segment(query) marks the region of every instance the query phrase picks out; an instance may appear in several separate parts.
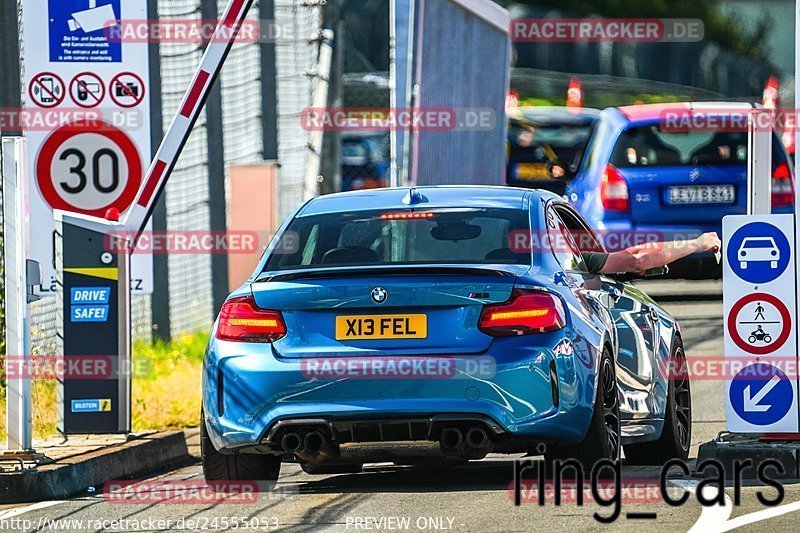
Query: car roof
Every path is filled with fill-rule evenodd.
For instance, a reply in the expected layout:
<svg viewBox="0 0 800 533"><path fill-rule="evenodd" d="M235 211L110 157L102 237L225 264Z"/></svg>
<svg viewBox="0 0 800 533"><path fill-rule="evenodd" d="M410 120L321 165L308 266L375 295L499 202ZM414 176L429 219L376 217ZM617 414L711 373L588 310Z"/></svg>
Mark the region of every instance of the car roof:
<svg viewBox="0 0 800 533"><path fill-rule="evenodd" d="M529 202L542 198L557 200L558 196L548 191L504 186L472 185L442 185L438 186L402 187L361 190L325 195L311 199L295 216L307 216L331 213L389 209L407 209L412 207L426 209L454 207L459 208L490 208L525 209ZM413 188L424 197L423 202L410 206L402 202Z"/></svg>
<svg viewBox="0 0 800 533"><path fill-rule="evenodd" d="M754 108L752 104L732 101L730 102L685 102L629 105L614 108L625 117L630 124L659 122L665 113L700 113L711 114L744 115Z"/></svg>
<svg viewBox="0 0 800 533"><path fill-rule="evenodd" d="M528 106L518 108L515 113L508 117L513 120L520 120L532 122L535 125L558 124L573 124L577 125L590 124L594 122L599 118L600 110L592 108L572 108L552 106Z"/></svg>

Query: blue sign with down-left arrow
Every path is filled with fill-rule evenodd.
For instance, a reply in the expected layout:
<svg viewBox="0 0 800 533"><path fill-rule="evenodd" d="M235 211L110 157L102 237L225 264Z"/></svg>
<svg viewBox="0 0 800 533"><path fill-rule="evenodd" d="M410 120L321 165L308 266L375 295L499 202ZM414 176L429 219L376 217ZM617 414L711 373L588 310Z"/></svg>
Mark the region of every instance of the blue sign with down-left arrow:
<svg viewBox="0 0 800 533"><path fill-rule="evenodd" d="M765 363L758 363L748 366L739 371L732 381L729 390L729 400L734 411L741 419L750 424L758 426L769 426L783 419L789 411L793 403L794 393L791 382L785 373L775 366Z"/></svg>

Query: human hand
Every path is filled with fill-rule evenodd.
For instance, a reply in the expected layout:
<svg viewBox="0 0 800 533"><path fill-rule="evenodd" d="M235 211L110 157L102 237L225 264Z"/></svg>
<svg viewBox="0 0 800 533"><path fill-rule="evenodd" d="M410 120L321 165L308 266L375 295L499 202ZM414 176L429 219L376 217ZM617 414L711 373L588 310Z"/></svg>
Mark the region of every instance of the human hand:
<svg viewBox="0 0 800 533"><path fill-rule="evenodd" d="M710 233L705 233L695 239L695 245L697 249L697 252L704 252L708 251L717 252L721 249L721 242L716 232L708 232Z"/></svg>

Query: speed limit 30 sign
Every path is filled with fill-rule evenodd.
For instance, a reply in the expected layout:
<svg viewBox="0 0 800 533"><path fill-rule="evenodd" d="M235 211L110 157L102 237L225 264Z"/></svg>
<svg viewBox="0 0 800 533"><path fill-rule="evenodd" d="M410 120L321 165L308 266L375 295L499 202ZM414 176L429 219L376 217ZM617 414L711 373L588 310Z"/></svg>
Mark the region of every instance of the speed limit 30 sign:
<svg viewBox="0 0 800 533"><path fill-rule="evenodd" d="M113 39L112 30L148 18L148 2L128 0L22 0L23 32L25 63L26 111L46 113L55 119L46 126L27 130L31 230L30 257L41 264L43 283L36 293L43 296L55 295L57 288L54 249L55 229L54 210L103 217L110 208L116 208L124 218L131 209L152 153L151 124L150 58L154 48L131 40ZM153 285L153 254L138 253L131 256L131 288L137 294L151 293ZM92 121L74 121L78 117L99 117ZM85 27L81 23L102 25L101 29ZM91 110L77 114L76 110Z"/></svg>
<svg viewBox="0 0 800 533"><path fill-rule="evenodd" d="M67 124L54 131L41 146L37 159L36 170L36 182L42 197L51 208L103 217L108 209L113 207L123 213L132 203L141 183L142 163L137 147L125 132L108 123L100 121L76 121Z"/></svg>

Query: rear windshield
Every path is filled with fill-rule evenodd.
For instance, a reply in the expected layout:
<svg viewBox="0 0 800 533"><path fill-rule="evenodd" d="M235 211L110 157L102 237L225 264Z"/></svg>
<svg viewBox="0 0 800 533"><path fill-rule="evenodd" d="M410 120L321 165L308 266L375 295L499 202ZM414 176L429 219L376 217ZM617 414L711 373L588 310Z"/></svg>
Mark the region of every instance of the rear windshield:
<svg viewBox="0 0 800 533"><path fill-rule="evenodd" d="M682 132L662 131L659 125L629 128L621 134L613 151L610 163L618 168L627 168L661 166L735 165L746 165L747 157L747 131L723 131L719 132L697 131ZM778 164L785 160L785 156L780 146L780 140L774 135L773 140L773 163Z"/></svg>
<svg viewBox="0 0 800 533"><path fill-rule="evenodd" d="M459 264L508 264L531 265L530 252L521 250L517 253L511 249L509 235L516 231L530 231L529 218L523 210L491 209L453 209L372 211L318 215L297 218L292 221L268 260L264 271L272 271L324 267L408 264L418 265Z"/></svg>
<svg viewBox="0 0 800 533"><path fill-rule="evenodd" d="M509 154L512 161L530 161L543 162L554 159L560 159L571 165L577 166L580 162L589 139L593 130L593 124L558 124L538 125L510 122L508 132Z"/></svg>

